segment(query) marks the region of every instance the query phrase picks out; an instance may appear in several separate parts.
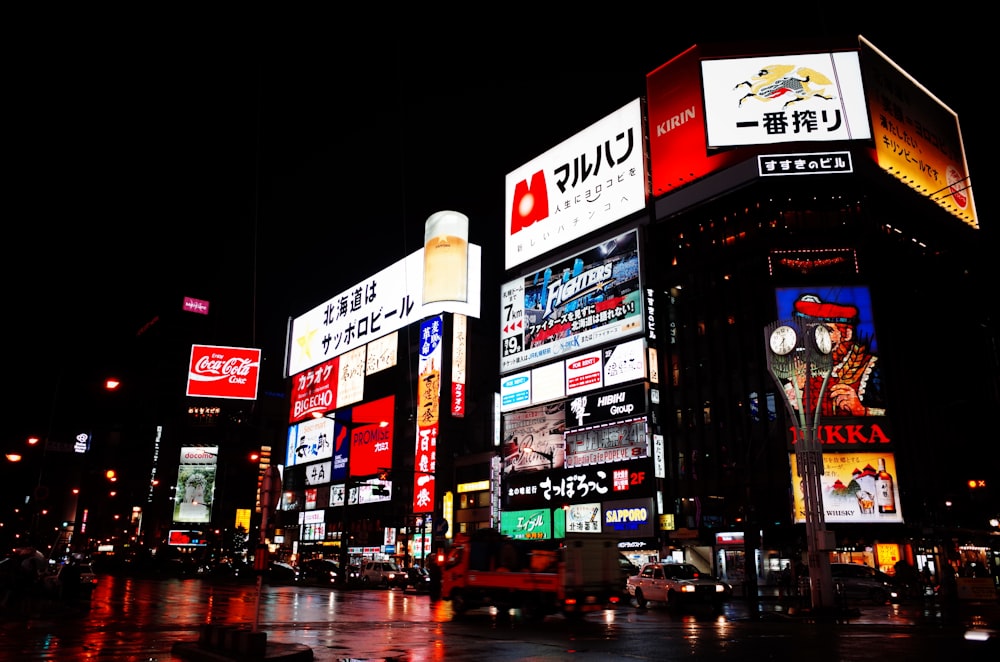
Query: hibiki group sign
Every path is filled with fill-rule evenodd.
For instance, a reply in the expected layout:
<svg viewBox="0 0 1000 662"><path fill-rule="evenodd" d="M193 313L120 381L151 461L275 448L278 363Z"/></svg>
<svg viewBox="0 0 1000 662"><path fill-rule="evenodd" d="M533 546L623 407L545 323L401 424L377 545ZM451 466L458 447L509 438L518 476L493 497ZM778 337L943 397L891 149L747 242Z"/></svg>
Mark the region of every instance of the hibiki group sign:
<svg viewBox="0 0 1000 662"><path fill-rule="evenodd" d="M257 395L261 353L261 349L205 345L192 345L186 394L190 397L206 397L255 400Z"/></svg>

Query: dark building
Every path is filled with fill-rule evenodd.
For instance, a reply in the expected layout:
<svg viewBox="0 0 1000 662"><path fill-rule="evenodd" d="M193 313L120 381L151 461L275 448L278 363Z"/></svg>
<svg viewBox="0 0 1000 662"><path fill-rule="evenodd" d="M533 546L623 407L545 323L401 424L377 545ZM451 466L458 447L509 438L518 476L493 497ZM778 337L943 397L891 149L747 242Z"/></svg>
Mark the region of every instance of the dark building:
<svg viewBox="0 0 1000 662"><path fill-rule="evenodd" d="M849 40L819 45L792 44L750 54L724 46L695 47L648 75L644 107L651 195L648 205L507 271L509 279L561 271L574 289L597 261L580 251L615 243L632 227L639 233L645 326L608 335L604 350L628 336L644 337L650 359L643 383L650 393L644 420L648 439L627 463L629 476L657 476L655 489L640 494L654 504L646 521L656 529L652 536L621 528L613 495L600 496L603 535L617 536L631 555L684 557L737 583L776 580L780 570L799 561L806 551L803 499L794 452L801 432L784 400L809 388L823 401L817 435L824 449L823 511L836 542L831 559L869 564L889 572L899 560L935 573L942 564L991 557L988 542L996 506L986 490L998 479L990 465L970 466L969 457L984 452L980 434L1000 399L997 345L997 298L988 294L992 242L978 227L956 119L864 41ZM625 133L575 135L573 145L546 162L549 152L509 176L507 214L515 214L510 197L544 188L532 171L549 174L549 210L508 226L508 240L525 227L548 224L549 237L585 214L571 211L577 199L560 187L584 186L559 174L589 172L579 164L611 150ZM820 392L822 375L778 383L769 371L765 327L800 314L815 316L832 342L832 372ZM577 499L518 499L519 507L540 509L556 521ZM568 459L578 448L569 386L562 395L569 423L561 433ZM547 477L530 481L536 486L561 480L578 459L534 468ZM525 491L516 471L500 483L506 502ZM536 326L547 329L574 316L551 317L548 306ZM521 366L508 366L500 382L523 374ZM593 441L621 450L625 434L616 440ZM574 351L561 339L562 357ZM604 141L596 151L586 140Z"/></svg>

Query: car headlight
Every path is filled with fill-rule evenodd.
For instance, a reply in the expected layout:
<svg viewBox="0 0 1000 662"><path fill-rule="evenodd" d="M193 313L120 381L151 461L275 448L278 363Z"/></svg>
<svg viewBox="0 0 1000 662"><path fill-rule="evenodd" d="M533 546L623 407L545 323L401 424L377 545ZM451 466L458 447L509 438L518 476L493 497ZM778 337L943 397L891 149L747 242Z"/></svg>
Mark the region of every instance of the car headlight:
<svg viewBox="0 0 1000 662"><path fill-rule="evenodd" d="M680 591L684 593L688 593L695 592L696 588L692 585L683 585L680 589Z"/></svg>
<svg viewBox="0 0 1000 662"><path fill-rule="evenodd" d="M715 590L718 594L719 593L725 592L725 588L722 584L718 584L715 586Z"/></svg>

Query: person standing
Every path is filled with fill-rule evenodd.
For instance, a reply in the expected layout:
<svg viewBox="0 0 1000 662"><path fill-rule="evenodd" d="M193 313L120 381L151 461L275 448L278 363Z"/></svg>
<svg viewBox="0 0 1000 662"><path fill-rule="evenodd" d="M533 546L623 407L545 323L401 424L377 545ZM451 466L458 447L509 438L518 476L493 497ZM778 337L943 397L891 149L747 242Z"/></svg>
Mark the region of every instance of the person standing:
<svg viewBox="0 0 1000 662"><path fill-rule="evenodd" d="M428 558L428 571L431 579L429 593L432 601L437 601L441 599L442 579L442 569L433 556Z"/></svg>

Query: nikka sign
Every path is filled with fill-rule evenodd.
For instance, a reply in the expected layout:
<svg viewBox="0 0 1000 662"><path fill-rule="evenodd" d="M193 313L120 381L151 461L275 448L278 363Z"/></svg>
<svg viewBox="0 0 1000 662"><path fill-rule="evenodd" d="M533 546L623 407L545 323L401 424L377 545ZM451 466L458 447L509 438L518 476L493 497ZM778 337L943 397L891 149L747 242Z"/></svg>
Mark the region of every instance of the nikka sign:
<svg viewBox="0 0 1000 662"><path fill-rule="evenodd" d="M856 450L860 446L872 446L887 447L893 444L886 422L877 423L849 423L821 424L816 428L817 441L824 446L839 447L851 447L851 450ZM790 426L790 450L794 450L795 446L800 440L799 429Z"/></svg>
<svg viewBox="0 0 1000 662"><path fill-rule="evenodd" d="M186 395L190 397L206 397L255 400L257 395L261 353L261 349L217 346L193 345L190 359Z"/></svg>

